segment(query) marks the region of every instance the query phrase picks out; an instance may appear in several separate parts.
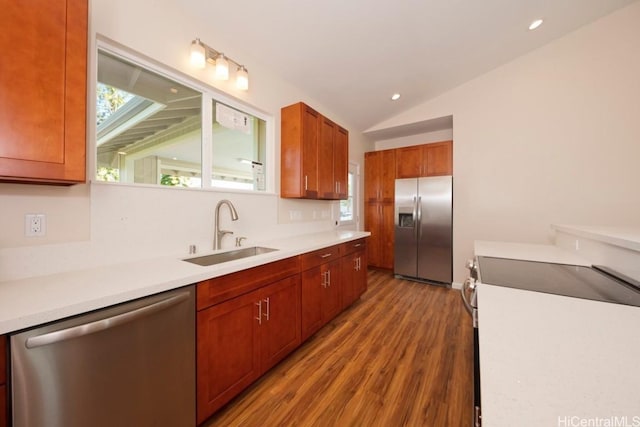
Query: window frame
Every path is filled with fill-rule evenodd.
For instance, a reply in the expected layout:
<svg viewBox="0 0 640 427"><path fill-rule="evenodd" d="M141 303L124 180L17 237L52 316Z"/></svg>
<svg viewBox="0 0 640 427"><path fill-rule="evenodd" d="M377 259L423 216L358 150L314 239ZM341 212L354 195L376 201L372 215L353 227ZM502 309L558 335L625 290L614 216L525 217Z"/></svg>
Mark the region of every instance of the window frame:
<svg viewBox="0 0 640 427"><path fill-rule="evenodd" d="M89 103L88 113L89 117L87 129L89 133L88 143L91 156L88 165L88 175L92 184L117 185L158 188L166 188L186 190L203 190L236 193L264 194L275 195L275 120L274 116L204 82L133 50L97 33L95 44L91 51L91 74L88 99ZM201 187L175 187L152 184L98 181L96 177L97 171L97 126L95 122L96 112L97 69L98 51L102 51L121 58L125 60L201 93L201 174L202 178ZM232 189L212 186L211 178L213 169L213 130L212 123L214 101L220 102L262 120L266 123L265 160L265 190Z"/></svg>
<svg viewBox="0 0 640 427"><path fill-rule="evenodd" d="M353 227L357 228L359 223L359 208L358 204L360 181L360 167L358 163L352 162L348 162L348 174L353 174L353 189L352 189L348 189L347 194L351 191L352 195L352 220L345 220L339 219L339 226L352 228ZM341 217L341 207L339 204L338 209L338 213L340 219Z"/></svg>

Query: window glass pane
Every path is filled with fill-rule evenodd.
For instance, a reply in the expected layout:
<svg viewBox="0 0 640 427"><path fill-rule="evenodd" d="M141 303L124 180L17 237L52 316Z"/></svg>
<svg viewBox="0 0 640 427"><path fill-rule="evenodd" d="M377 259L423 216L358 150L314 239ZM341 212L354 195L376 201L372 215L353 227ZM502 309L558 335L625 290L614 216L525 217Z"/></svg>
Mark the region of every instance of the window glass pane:
<svg viewBox="0 0 640 427"><path fill-rule="evenodd" d="M351 171L348 174L348 199L340 201L340 222L350 221L354 221L353 207L354 199L353 195L354 181L354 175Z"/></svg>
<svg viewBox="0 0 640 427"><path fill-rule="evenodd" d="M254 190L265 191L265 176L266 166L265 162L266 140L266 121L239 110L233 108L214 100L213 105L212 140L212 159L213 163L212 178L212 186L220 188Z"/></svg>
<svg viewBox="0 0 640 427"><path fill-rule="evenodd" d="M97 180L188 187L201 187L201 110L202 96L199 92L123 59L99 50L98 55L98 75L96 103L97 141Z"/></svg>

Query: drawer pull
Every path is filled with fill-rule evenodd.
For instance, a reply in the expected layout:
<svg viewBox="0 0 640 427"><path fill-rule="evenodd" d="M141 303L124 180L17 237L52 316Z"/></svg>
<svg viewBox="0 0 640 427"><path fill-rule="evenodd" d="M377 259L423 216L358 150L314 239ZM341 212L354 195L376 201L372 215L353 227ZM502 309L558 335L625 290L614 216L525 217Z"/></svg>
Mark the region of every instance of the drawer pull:
<svg viewBox="0 0 640 427"><path fill-rule="evenodd" d="M328 258L328 257L332 256L332 253L327 253L320 256L320 257L324 259L324 258Z"/></svg>

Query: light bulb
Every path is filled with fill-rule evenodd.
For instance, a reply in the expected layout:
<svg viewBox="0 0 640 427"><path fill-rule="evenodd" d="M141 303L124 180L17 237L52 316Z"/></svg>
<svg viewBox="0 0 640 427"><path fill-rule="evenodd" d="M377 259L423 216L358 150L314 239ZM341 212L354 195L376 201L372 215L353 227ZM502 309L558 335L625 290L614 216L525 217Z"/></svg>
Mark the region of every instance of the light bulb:
<svg viewBox="0 0 640 427"><path fill-rule="evenodd" d="M228 62L223 53L220 53L215 61L215 78L222 80L228 80L229 76L229 67Z"/></svg>
<svg viewBox="0 0 640 427"><path fill-rule="evenodd" d="M192 43L190 49L190 60L192 65L197 68L204 69L206 65L206 51L204 46L199 39L195 39Z"/></svg>
<svg viewBox="0 0 640 427"><path fill-rule="evenodd" d="M243 66L242 65L238 67L236 75L236 85L237 89L245 91L248 90L249 81L248 78L248 73L247 69Z"/></svg>
<svg viewBox="0 0 640 427"><path fill-rule="evenodd" d="M543 20L541 19L537 19L530 24L529 29L530 30L534 30L538 28L543 22Z"/></svg>

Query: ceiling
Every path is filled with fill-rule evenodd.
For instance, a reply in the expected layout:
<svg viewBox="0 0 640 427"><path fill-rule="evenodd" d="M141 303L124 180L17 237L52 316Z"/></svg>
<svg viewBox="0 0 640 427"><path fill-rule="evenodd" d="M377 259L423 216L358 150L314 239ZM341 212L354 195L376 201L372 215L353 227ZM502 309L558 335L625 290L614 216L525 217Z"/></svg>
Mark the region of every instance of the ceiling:
<svg viewBox="0 0 640 427"><path fill-rule="evenodd" d="M223 50L233 58L245 62L251 74L251 60L269 67L286 80L329 108L353 131L364 131L381 122L524 54L636 0L334 0L274 0L266 1L244 0L186 0L182 2L195 20L204 19L228 40L233 39L235 46L243 46L243 52L232 52L215 40L202 40L214 48ZM535 18L544 18L543 26L534 31L528 31L528 26ZM395 91L402 95L398 101L391 101L390 97ZM243 59L240 54L249 55L249 59Z"/></svg>

